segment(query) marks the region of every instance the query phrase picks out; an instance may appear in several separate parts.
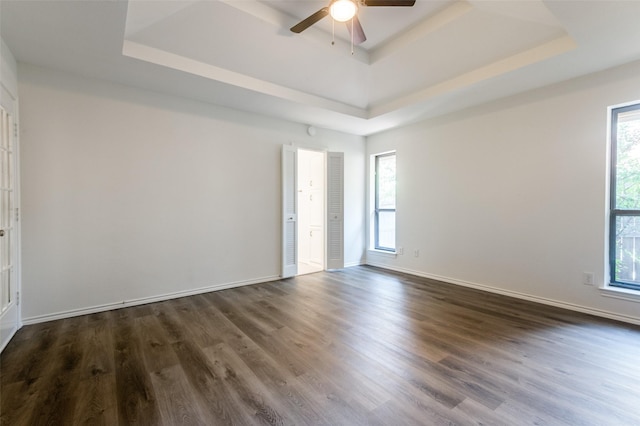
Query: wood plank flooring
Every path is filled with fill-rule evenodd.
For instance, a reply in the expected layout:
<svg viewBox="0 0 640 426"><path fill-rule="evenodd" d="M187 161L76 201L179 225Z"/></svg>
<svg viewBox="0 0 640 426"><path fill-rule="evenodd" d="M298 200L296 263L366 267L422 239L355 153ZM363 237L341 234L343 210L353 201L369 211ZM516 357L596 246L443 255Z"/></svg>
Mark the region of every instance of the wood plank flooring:
<svg viewBox="0 0 640 426"><path fill-rule="evenodd" d="M325 425L640 425L640 327L369 267L354 267L342 271L316 274L24 327L3 352L0 363L0 420L2 425L252 425L256 424Z"/></svg>

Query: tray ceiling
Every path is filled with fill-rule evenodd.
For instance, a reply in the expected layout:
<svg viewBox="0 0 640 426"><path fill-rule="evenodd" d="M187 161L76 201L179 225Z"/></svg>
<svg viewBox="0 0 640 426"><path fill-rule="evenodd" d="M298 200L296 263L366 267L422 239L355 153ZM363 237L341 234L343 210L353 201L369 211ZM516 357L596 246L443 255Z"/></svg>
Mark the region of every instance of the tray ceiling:
<svg viewBox="0 0 640 426"><path fill-rule="evenodd" d="M553 1L531 0L417 1L413 8L360 7L359 17L368 39L352 53L346 24L335 23L335 42L332 46L332 21L329 16L299 35L289 32L290 27L328 3L314 0L293 0L151 1L147 0L63 2L2 0L2 36L18 60L102 78L313 125L359 134L368 134L620 64L640 59L640 32L636 17L640 15L640 2L620 1Z"/></svg>

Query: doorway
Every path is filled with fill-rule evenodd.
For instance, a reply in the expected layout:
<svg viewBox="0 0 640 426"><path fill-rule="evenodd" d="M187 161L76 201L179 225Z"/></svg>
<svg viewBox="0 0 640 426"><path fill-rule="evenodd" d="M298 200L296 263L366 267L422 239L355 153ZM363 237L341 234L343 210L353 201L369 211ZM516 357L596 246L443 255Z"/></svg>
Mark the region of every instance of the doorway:
<svg viewBox="0 0 640 426"><path fill-rule="evenodd" d="M323 267L319 270L344 269L344 152L321 152L323 160L321 169L324 177L322 181L324 194L320 199L324 202L321 216L323 249L320 249ZM298 275L299 239L298 213L299 207L298 177L299 173L298 149L291 145L282 145L282 238L281 242L282 254L281 277L286 278ZM308 257L312 257L310 245ZM318 250L318 246L314 246L314 250Z"/></svg>
<svg viewBox="0 0 640 426"><path fill-rule="evenodd" d="M325 172L325 152L298 149L298 177L297 181L298 195L297 199L298 205L298 242L297 247L298 253L298 275L307 274L322 271L325 267L325 183L326 179Z"/></svg>

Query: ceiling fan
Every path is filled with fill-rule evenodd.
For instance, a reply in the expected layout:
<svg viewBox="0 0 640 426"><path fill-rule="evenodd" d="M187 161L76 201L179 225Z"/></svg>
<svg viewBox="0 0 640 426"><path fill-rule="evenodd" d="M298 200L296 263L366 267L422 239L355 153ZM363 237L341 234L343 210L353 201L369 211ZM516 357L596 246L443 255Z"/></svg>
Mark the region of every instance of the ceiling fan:
<svg viewBox="0 0 640 426"><path fill-rule="evenodd" d="M295 33L300 33L319 21L329 14L335 21L348 23L350 20L352 25L347 25L352 38L352 42L357 45L367 40L357 15L359 6L376 7L394 7L398 6L405 7L410 7L415 4L415 0L330 0L329 4L292 27L289 29Z"/></svg>

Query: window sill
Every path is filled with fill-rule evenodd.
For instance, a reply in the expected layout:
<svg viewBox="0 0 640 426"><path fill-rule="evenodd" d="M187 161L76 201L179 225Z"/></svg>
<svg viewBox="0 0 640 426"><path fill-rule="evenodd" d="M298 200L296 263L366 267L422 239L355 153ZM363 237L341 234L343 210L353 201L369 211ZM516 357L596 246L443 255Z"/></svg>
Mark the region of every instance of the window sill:
<svg viewBox="0 0 640 426"><path fill-rule="evenodd" d="M600 288L600 292L602 296L620 299L637 302L640 302L640 291L612 286L606 286Z"/></svg>
<svg viewBox="0 0 640 426"><path fill-rule="evenodd" d="M372 255L385 257L392 258L396 258L397 256L397 252L393 252L381 250L372 249L368 249L367 252Z"/></svg>

